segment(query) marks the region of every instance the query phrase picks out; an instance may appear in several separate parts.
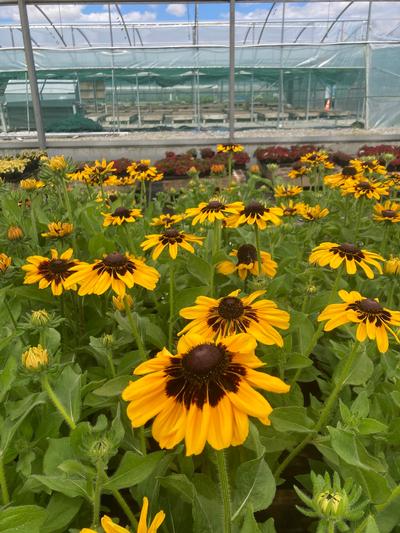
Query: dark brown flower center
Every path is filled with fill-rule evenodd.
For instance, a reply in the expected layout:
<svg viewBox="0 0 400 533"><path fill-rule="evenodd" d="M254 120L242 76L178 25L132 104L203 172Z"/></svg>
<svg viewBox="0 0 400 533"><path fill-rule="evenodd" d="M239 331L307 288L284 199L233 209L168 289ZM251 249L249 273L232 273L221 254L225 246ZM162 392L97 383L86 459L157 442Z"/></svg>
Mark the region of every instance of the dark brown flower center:
<svg viewBox="0 0 400 533"><path fill-rule="evenodd" d="M342 169L342 175L347 176L353 176L357 174L357 170L353 167L347 166Z"/></svg>
<svg viewBox="0 0 400 533"><path fill-rule="evenodd" d="M257 252L256 248L252 245L248 244L241 245L238 249L237 253L238 263L247 264L254 263L257 259Z"/></svg>
<svg viewBox="0 0 400 533"><path fill-rule="evenodd" d="M356 245L349 243L344 243L339 246L339 249L347 254L357 254L361 252L361 251Z"/></svg>
<svg viewBox="0 0 400 533"><path fill-rule="evenodd" d="M358 188L363 190L367 190L372 189L371 184L369 182L363 181L358 184Z"/></svg>
<svg viewBox="0 0 400 533"><path fill-rule="evenodd" d="M202 344L192 349L182 360L182 364L184 369L197 376L202 377L213 371L223 361L225 353L218 347L213 344Z"/></svg>
<svg viewBox="0 0 400 533"><path fill-rule="evenodd" d="M110 194L109 196L109 200L112 202L116 201L118 197L116 194Z"/></svg>
<svg viewBox="0 0 400 533"><path fill-rule="evenodd" d="M180 234L180 232L178 230L174 229L168 229L163 232L164 237L165 237L168 239L176 239Z"/></svg>
<svg viewBox="0 0 400 533"><path fill-rule="evenodd" d="M218 307L218 311L219 315L225 319L230 319L228 320L239 318L243 313L244 307L242 302L239 298L233 297L224 297L220 302Z"/></svg>
<svg viewBox="0 0 400 533"><path fill-rule="evenodd" d="M66 261L61 259L54 259L56 260L51 260L48 265L49 270L53 273L55 274L59 274L64 273L68 270L71 265Z"/></svg>
<svg viewBox="0 0 400 533"><path fill-rule="evenodd" d="M397 214L395 210L387 209L389 210L383 210L382 212L382 216L388 218L394 218L396 215Z"/></svg>
<svg viewBox="0 0 400 533"><path fill-rule="evenodd" d="M223 209L225 207L223 203L220 202L215 200L211 201L208 204L204 209L204 211L219 211Z"/></svg>
<svg viewBox="0 0 400 533"><path fill-rule="evenodd" d="M297 211L297 209L295 208L286 207L283 212L284 215L286 215L290 216L296 213Z"/></svg>
<svg viewBox="0 0 400 533"><path fill-rule="evenodd" d="M139 172L144 172L148 170L148 166L144 164L139 164L138 166L137 164L136 171Z"/></svg>
<svg viewBox="0 0 400 533"><path fill-rule="evenodd" d="M358 308L362 311L368 313L374 314L378 314L382 312L383 310L382 306L376 301L372 299L367 298L358 302Z"/></svg>
<svg viewBox="0 0 400 533"><path fill-rule="evenodd" d="M122 207L118 207L112 214L112 216L117 217L123 217L127 218L130 216L131 212L130 210L126 208L121 206Z"/></svg>
<svg viewBox="0 0 400 533"><path fill-rule="evenodd" d="M250 203L246 205L244 209L244 213L246 216L255 215L262 215L266 210L266 208L259 202L255 201L251 201Z"/></svg>
<svg viewBox="0 0 400 533"><path fill-rule="evenodd" d="M121 267L125 266L128 262L128 258L125 256L117 252L115 252L106 256L103 260L103 264L107 266L108 267Z"/></svg>

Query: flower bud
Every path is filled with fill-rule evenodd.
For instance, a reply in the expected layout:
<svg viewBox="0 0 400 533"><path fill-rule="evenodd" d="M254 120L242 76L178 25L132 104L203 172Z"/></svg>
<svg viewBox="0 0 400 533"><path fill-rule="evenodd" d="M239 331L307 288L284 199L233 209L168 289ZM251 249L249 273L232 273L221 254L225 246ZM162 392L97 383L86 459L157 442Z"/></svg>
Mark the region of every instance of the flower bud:
<svg viewBox="0 0 400 533"><path fill-rule="evenodd" d="M267 163L267 168L270 172L274 172L274 171L278 170L279 166L275 163L269 163L268 165Z"/></svg>
<svg viewBox="0 0 400 533"><path fill-rule="evenodd" d="M59 171L64 170L66 169L68 165L66 159L62 156L55 156L51 158L50 158L47 163L51 170L55 171Z"/></svg>
<svg viewBox="0 0 400 533"><path fill-rule="evenodd" d="M104 346L104 347L109 348L111 348L114 342L114 338L112 334L104 334L101 339Z"/></svg>
<svg viewBox="0 0 400 533"><path fill-rule="evenodd" d="M385 262L385 264L384 269L385 273L395 275L400 275L400 257L395 257L391 256L390 259Z"/></svg>
<svg viewBox="0 0 400 533"><path fill-rule="evenodd" d="M187 175L190 177L198 177L199 175L199 173L196 167L192 166L187 172Z"/></svg>
<svg viewBox="0 0 400 533"><path fill-rule="evenodd" d="M49 358L47 350L39 344L37 347L31 347L22 354L22 362L25 368L32 371L37 371L47 366L49 362Z"/></svg>
<svg viewBox="0 0 400 533"><path fill-rule="evenodd" d="M42 309L38 310L32 311L30 319L31 325L37 327L42 327L46 325L47 325L50 320L50 317L48 313L45 309Z"/></svg>
<svg viewBox="0 0 400 533"><path fill-rule="evenodd" d="M261 171L259 166L260 165L254 164L250 166L250 171L252 174L261 175Z"/></svg>
<svg viewBox="0 0 400 533"><path fill-rule="evenodd" d="M11 264L11 257L8 256L4 253L0 253L0 272L5 272Z"/></svg>
<svg viewBox="0 0 400 533"><path fill-rule="evenodd" d="M133 299L129 294L125 294L125 297L115 296L112 297L112 301L115 308L116 309L122 312L123 311L125 310L125 298L127 302L130 309L132 309L134 304Z"/></svg>
<svg viewBox="0 0 400 533"><path fill-rule="evenodd" d="M100 459L108 458L110 452L112 448L112 444L110 442L107 438L104 437L92 443L89 450L89 455L95 462Z"/></svg>
<svg viewBox="0 0 400 533"><path fill-rule="evenodd" d="M18 226L11 226L8 228L7 235L8 239L11 241L19 240L23 238L23 229Z"/></svg>

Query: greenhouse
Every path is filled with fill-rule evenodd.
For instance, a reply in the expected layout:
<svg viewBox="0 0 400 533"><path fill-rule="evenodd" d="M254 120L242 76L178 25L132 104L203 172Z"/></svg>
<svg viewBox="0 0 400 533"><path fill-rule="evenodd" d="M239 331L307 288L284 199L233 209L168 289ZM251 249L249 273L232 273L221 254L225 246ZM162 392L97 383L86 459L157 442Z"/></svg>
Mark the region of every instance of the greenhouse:
<svg viewBox="0 0 400 533"><path fill-rule="evenodd" d="M201 15L202 2L194 4L186 21L170 22L132 22L125 3L104 5L98 23L93 16L89 21L75 22L62 14L67 2L51 3L15 2L0 0L1 9L12 10L13 21L0 25L0 128L8 137L38 130L42 146L46 132L70 133L75 131L107 132L186 131L216 131L233 136L235 131L265 130L278 129L291 130L353 128L369 130L400 127L400 110L396 98L400 92L400 9L396 2L367 1L335 2L254 2L256 16L249 18L239 16L244 2L226 2L207 2L224 8L227 14L218 22L207 20ZM47 14L49 4L53 9Z"/></svg>

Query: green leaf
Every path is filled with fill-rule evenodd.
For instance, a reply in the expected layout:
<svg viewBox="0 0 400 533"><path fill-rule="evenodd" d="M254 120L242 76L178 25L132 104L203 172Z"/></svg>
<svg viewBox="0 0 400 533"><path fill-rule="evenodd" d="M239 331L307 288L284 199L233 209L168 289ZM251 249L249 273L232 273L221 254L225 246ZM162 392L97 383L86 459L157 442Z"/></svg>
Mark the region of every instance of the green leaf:
<svg viewBox="0 0 400 533"><path fill-rule="evenodd" d="M353 433L343 430L330 427L328 428L331 438L331 443L334 450L343 461L353 466L355 466L365 470L369 470L377 472L384 472L385 468L379 461L369 454L361 442L357 439Z"/></svg>
<svg viewBox="0 0 400 533"><path fill-rule="evenodd" d="M166 335L163 330L148 317L143 316L139 317L134 312L134 317L138 320L139 324L139 328L143 335L146 344L150 343L157 348L162 349L166 345L167 341ZM128 330L131 332L131 329Z"/></svg>
<svg viewBox="0 0 400 533"><path fill-rule="evenodd" d="M69 415L75 422L79 420L81 405L81 395L80 391L81 383L81 375L74 372L71 366L66 366L54 384L54 389L59 399Z"/></svg>
<svg viewBox="0 0 400 533"><path fill-rule="evenodd" d="M358 427L359 432L364 435L386 432L389 430L387 425L372 418L364 418L359 422Z"/></svg>
<svg viewBox="0 0 400 533"><path fill-rule="evenodd" d="M346 385L361 385L365 384L372 375L374 371L374 366L371 360L368 356L365 351L362 351L356 361L351 371L349 376L346 380Z"/></svg>
<svg viewBox="0 0 400 533"><path fill-rule="evenodd" d="M262 457L246 462L240 465L235 476L234 510L232 521L247 509L250 504L255 511L257 511L268 508L275 496L276 486L275 480L271 471L268 465Z"/></svg>
<svg viewBox="0 0 400 533"><path fill-rule="evenodd" d="M100 396L106 397L110 397L119 396L123 390L128 384L132 376L119 376L108 381L98 388L93 390L93 394Z"/></svg>
<svg viewBox="0 0 400 533"><path fill-rule="evenodd" d="M150 476L165 453L162 451L155 452L144 456L139 455L131 451L127 451L121 461L120 465L115 473L103 486L104 489L110 490L121 489L131 487L140 483Z"/></svg>
<svg viewBox="0 0 400 533"><path fill-rule="evenodd" d="M388 529L381 529L381 527L379 524L379 528L377 523L372 515L369 515L365 524L365 528L362 531L362 533L389 533L394 528ZM399 523L397 522L395 523L394 523L393 527Z"/></svg>
<svg viewBox="0 0 400 533"><path fill-rule="evenodd" d="M201 295L206 295L208 290L207 286L203 285L203 286L194 287L190 287L179 291L176 295L175 302L175 308L178 313L183 307L193 306L197 297Z"/></svg>
<svg viewBox="0 0 400 533"><path fill-rule="evenodd" d="M18 365L15 357L10 356L7 360L5 365L3 369L0 374L0 404L5 397L5 396L10 389L15 379L17 373L17 369Z"/></svg>
<svg viewBox="0 0 400 533"><path fill-rule="evenodd" d="M49 476L39 475L32 475L30 478L37 481L52 491L55 491L61 493L70 498L81 497L89 498L87 491L87 481L84 479L78 479L68 478L64 476L59 473L58 475Z"/></svg>
<svg viewBox="0 0 400 533"><path fill-rule="evenodd" d="M70 459L74 459L74 455L71 448L70 437L64 437L62 438L52 438L48 440L49 444L46 452L43 459L43 473L46 475L54 475L61 474L57 467L64 462Z"/></svg>
<svg viewBox="0 0 400 533"><path fill-rule="evenodd" d="M79 511L83 500L76 498L66 498L62 495L58 493L54 493L51 497L46 509L46 518L41 527L40 533L55 533L59 531L61 533L67 530L67 527Z"/></svg>
<svg viewBox="0 0 400 533"><path fill-rule="evenodd" d="M186 475L180 474L174 474L167 476L158 478L160 485L173 491L177 493L180 498L188 503L192 504L194 499L196 496L195 492L195 488L191 481L187 477Z"/></svg>
<svg viewBox="0 0 400 533"><path fill-rule="evenodd" d="M208 262L194 254L190 254L186 262L186 267L190 274L203 283L208 284L210 278L211 272L211 267Z"/></svg>
<svg viewBox="0 0 400 533"><path fill-rule="evenodd" d="M203 474L195 474L193 481L196 491L196 497L192 508L193 518L193 533L213 533L220 532L222 528L222 506L220 492L218 488L209 477Z"/></svg>
<svg viewBox="0 0 400 533"><path fill-rule="evenodd" d="M307 416L306 409L303 407L292 406L288 407L278 407L273 410L270 416L273 428L278 431L283 432L288 432L309 433L315 425L312 419Z"/></svg>
<svg viewBox="0 0 400 533"><path fill-rule="evenodd" d="M400 484L392 492L387 500L383 505L377 507L378 512L376 516L376 521L379 528L379 533L390 533L395 527L399 525L400 521Z"/></svg>
<svg viewBox="0 0 400 533"><path fill-rule="evenodd" d="M42 533L41 527L46 517L46 510L42 507L31 505L25 505L27 506L11 507L1 510L0 517L0 533Z"/></svg>

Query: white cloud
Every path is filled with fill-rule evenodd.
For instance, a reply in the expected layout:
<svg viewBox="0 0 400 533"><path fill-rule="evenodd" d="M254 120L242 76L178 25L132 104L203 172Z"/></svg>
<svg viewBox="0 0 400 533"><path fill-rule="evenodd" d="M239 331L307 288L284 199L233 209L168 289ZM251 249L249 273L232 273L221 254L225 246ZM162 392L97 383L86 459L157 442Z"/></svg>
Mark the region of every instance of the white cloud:
<svg viewBox="0 0 400 533"><path fill-rule="evenodd" d="M89 22L93 23L98 22L108 22L108 7L104 5L102 11L98 12L85 13L85 6L79 5L64 5L58 6L52 5L40 6L54 24L61 23L72 23L77 22L82 23ZM126 22L152 22L156 20L157 16L155 10L138 11L140 10L133 10L122 13ZM19 23L19 13L18 8L6 6L1 8L0 13L0 20L9 20L13 23ZM46 23L46 19L35 6L28 6L29 21L32 23ZM119 20L119 16L115 8L111 8L111 17L113 21Z"/></svg>
<svg viewBox="0 0 400 533"><path fill-rule="evenodd" d="M183 17L185 16L187 11L186 6L187 5L175 3L172 3L167 6L166 11L170 14L176 17Z"/></svg>

